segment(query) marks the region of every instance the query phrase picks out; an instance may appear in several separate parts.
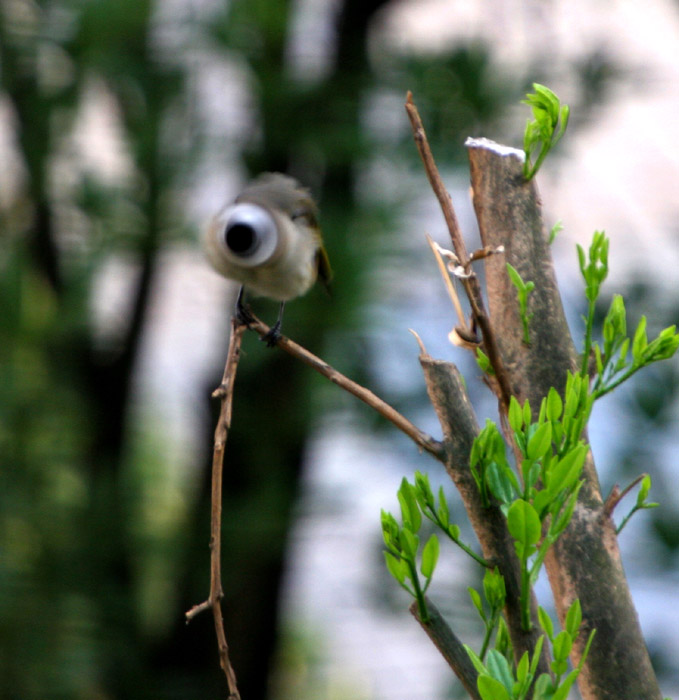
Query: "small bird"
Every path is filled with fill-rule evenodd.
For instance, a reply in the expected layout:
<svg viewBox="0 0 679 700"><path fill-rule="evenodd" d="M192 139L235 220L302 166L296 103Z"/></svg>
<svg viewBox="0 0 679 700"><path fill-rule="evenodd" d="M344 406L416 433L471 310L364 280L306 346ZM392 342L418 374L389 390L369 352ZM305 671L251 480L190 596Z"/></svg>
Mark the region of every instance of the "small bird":
<svg viewBox="0 0 679 700"><path fill-rule="evenodd" d="M236 305L237 316L246 323L252 318L243 303L244 289L280 302L278 319L263 339L271 347L280 339L283 310L286 302L307 292L318 278L327 287L332 276L329 260L323 244L316 206L308 190L300 185L294 178L278 173L263 173L250 183L236 198L233 204L226 205L215 217L210 224L205 241L208 259L218 273L241 284Z"/></svg>

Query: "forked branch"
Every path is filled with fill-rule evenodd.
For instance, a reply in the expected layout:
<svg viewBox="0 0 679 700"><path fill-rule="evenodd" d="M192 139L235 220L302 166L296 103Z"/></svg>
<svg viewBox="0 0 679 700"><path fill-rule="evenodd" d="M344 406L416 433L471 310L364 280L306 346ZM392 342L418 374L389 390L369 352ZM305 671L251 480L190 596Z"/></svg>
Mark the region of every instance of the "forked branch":
<svg viewBox="0 0 679 700"><path fill-rule="evenodd" d="M220 386L213 392L213 396L221 401L219 418L215 429L212 468L211 501L210 574L210 590L207 600L191 608L186 614L187 623L200 613L208 609L212 610L217 638L220 664L225 674L228 686L229 700L240 700L235 673L230 661L221 608L221 599L223 595L221 576L221 525L223 468L225 448L231 421L235 377L239 361L242 338L246 328L234 318L231 323L231 333L225 368Z"/></svg>

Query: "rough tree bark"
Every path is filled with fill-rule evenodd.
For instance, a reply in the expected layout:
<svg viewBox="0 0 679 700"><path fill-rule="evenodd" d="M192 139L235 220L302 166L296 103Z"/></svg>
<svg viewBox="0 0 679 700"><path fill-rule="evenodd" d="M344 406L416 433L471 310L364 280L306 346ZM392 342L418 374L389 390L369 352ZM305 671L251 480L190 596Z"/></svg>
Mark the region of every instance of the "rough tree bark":
<svg viewBox="0 0 679 700"><path fill-rule="evenodd" d="M504 255L485 258L487 290L491 323L497 338L513 394L522 402L527 398L535 412L552 385L563 393L567 371L576 369L577 355L565 318L542 220L540 199L534 181L526 183L522 176L523 153L483 139L469 139L468 144L474 205L484 246L504 246ZM546 566L561 623L574 598L579 598L583 609L584 631L573 650L572 661L577 664L589 632L593 628L598 630L578 683L584 700L658 700L661 695L625 578L613 522L604 507L594 463L590 453L583 472L584 483L572 522L547 557ZM511 263L525 281L533 281L536 288L529 301L529 311L534 314L530 326L530 346L524 345L516 291L506 273L505 262Z"/></svg>

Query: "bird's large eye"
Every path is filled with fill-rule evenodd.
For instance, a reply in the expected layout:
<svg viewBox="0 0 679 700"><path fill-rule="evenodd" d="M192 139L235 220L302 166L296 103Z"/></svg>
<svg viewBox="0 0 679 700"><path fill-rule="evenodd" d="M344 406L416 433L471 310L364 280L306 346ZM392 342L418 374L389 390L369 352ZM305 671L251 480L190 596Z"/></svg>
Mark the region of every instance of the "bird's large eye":
<svg viewBox="0 0 679 700"><path fill-rule="evenodd" d="M249 203L241 203L229 207L218 216L219 236L219 241L227 256L234 262L240 265L249 267L264 264L273 254L278 244L278 230L274 219L271 213L263 207Z"/></svg>

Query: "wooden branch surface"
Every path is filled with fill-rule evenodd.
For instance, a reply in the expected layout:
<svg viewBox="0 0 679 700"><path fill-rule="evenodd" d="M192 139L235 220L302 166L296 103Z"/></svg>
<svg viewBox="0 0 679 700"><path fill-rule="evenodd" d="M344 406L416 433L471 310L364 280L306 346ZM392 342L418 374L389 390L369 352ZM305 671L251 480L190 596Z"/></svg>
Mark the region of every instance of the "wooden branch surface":
<svg viewBox="0 0 679 700"><path fill-rule="evenodd" d="M531 656L541 631L535 623L531 631L526 632L522 629L520 600L521 586L521 568L506 523L506 519L497 505L484 506L477 486L471 472L469 462L472 445L479 432L478 423L461 375L455 364L433 359L423 351L420 358L429 397L440 421L448 450L445 466L461 496L472 525L481 545L483 556L499 569L505 579L506 593L505 609L508 628L517 660L527 650ZM549 654L545 644L538 668L538 673L549 673ZM531 604L532 618L537 621L537 603L532 597Z"/></svg>
<svg viewBox="0 0 679 700"><path fill-rule="evenodd" d="M433 603L427 597L426 604L430 618L428 622L423 622L419 616L417 602L412 603L409 610L419 623L456 675L472 700L482 700L476 684L478 674L462 643L447 623Z"/></svg>
<svg viewBox="0 0 679 700"><path fill-rule="evenodd" d="M213 393L213 397L220 398L220 413L215 429L212 468L211 501L210 575L210 591L207 600L191 608L186 614L187 623L200 613L208 609L212 610L218 646L220 665L226 677L230 700L240 700L235 671L231 665L221 609L221 599L223 595L221 573L221 529L223 466L226 443L231 423L234 387L236 372L239 360L242 338L246 328L236 320L232 318L230 339L226 362L221 384Z"/></svg>
<svg viewBox="0 0 679 700"><path fill-rule="evenodd" d="M522 403L528 397L534 414L539 410L540 402L553 385L563 393L567 371L577 368L576 352L567 325L543 225L540 200L534 181L526 182L522 178L523 153L483 139L469 139L468 144L474 205L484 246L505 246L505 257L493 256L485 260L491 324L496 332L512 391ZM561 624L572 601L578 597L583 609L584 630L573 651L572 662L577 664L589 631L596 627L597 633L579 680L580 691L585 700L657 700L661 697L623 570L613 522L604 510L593 460L590 453L583 472L585 482L571 525L547 555L546 565ZM517 294L507 275L505 262L514 266L525 282L534 281L535 289L529 298L528 311L534 314L530 324L530 347L523 344Z"/></svg>

